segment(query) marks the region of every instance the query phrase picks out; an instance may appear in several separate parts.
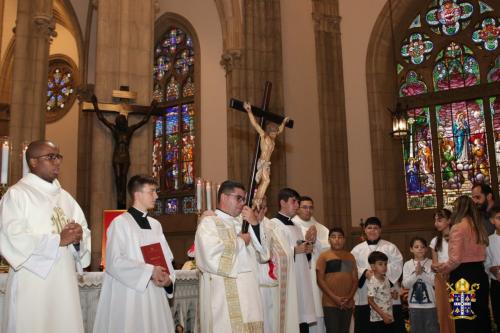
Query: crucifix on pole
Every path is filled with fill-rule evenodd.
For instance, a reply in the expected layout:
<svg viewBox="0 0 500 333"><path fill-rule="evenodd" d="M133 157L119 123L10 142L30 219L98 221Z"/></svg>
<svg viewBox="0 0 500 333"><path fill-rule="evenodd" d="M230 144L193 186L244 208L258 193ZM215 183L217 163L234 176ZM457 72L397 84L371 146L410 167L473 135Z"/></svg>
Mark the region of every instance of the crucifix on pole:
<svg viewBox="0 0 500 333"><path fill-rule="evenodd" d="M137 105L128 104L130 101L135 100L137 94L128 91L128 87L120 87L120 90L113 90L113 97L118 99L118 103L99 103L95 95L90 96L90 102L84 100L83 107L83 111L95 111L98 119L107 127L111 130L115 142L114 147L112 163L115 177L115 182L117 194L117 209L126 209L126 185L128 172L131 162L129 150L129 146L134 132L149 121L151 115L155 114L156 104L154 100L149 107ZM128 114L139 114L143 116L141 120L129 126L128 121ZM113 124L104 117L103 112L118 113ZM85 97L88 101L88 96Z"/></svg>
<svg viewBox="0 0 500 333"><path fill-rule="evenodd" d="M270 159L275 146L275 139L286 127L293 128L293 120L267 111L269 106L272 83L268 81L266 81L261 109L248 103L231 98L229 106L234 109L247 113L251 124L258 133L255 152L252 165L249 188L247 196L247 205L255 209L259 210L263 199L270 181ZM242 232L247 232L249 224L244 222ZM255 116L260 116L260 123L257 123ZM275 124L280 124L278 128ZM269 122L266 127L266 121ZM257 186L257 191L254 190Z"/></svg>

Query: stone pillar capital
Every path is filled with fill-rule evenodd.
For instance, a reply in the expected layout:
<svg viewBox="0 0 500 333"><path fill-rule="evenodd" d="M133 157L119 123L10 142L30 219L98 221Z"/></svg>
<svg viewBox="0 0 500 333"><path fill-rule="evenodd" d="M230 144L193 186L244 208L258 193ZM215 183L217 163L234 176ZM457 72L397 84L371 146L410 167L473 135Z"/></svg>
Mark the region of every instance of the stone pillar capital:
<svg viewBox="0 0 500 333"><path fill-rule="evenodd" d="M241 50L239 49L231 49L233 50L228 50L224 51L221 57L220 63L224 68L226 72L226 75L231 72L236 64L238 64L241 58Z"/></svg>
<svg viewBox="0 0 500 333"><path fill-rule="evenodd" d="M52 15L40 14L35 14L32 19L35 26L35 30L38 35L44 37L50 41L57 36L57 32L55 30L55 20Z"/></svg>
<svg viewBox="0 0 500 333"><path fill-rule="evenodd" d="M313 13L312 15L314 23L315 29L316 31L329 32L334 32L339 33L340 31L340 25L341 17L337 15L335 16L325 14L321 13Z"/></svg>

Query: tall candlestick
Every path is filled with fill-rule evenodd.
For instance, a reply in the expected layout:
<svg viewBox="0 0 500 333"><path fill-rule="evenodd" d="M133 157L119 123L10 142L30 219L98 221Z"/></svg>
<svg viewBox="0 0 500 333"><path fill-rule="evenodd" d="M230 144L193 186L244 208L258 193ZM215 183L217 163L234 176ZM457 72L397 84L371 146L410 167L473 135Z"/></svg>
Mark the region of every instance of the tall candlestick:
<svg viewBox="0 0 500 333"><path fill-rule="evenodd" d="M211 210L212 209L211 190L211 183L212 182L208 181L206 183L206 194L207 210Z"/></svg>
<svg viewBox="0 0 500 333"><path fill-rule="evenodd" d="M219 192L221 185L222 184L217 184L216 187L216 206L218 206L219 202Z"/></svg>
<svg viewBox="0 0 500 333"><path fill-rule="evenodd" d="M196 184L196 203L197 211L201 213L202 207L202 182L201 178L198 178Z"/></svg>
<svg viewBox="0 0 500 333"><path fill-rule="evenodd" d="M0 183L3 184L7 184L8 182L8 177L9 157L9 141L5 140L2 145L2 157L1 168Z"/></svg>
<svg viewBox="0 0 500 333"><path fill-rule="evenodd" d="M26 160L26 151L28 147L29 146L25 143L23 144L22 157L22 172L23 178L29 171L29 169L28 164Z"/></svg>

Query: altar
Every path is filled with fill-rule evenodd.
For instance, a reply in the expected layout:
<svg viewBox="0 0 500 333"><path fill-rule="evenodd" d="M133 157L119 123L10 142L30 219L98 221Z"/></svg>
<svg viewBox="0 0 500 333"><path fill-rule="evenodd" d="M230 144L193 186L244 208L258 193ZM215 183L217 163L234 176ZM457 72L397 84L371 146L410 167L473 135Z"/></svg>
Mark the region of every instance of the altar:
<svg viewBox="0 0 500 333"><path fill-rule="evenodd" d="M199 310L198 291L199 287L198 270L176 270L176 280L173 300L170 302L172 314L174 318L174 323L182 325L185 333L195 333L199 332ZM91 333L93 326L104 274L103 272L85 272L79 284L81 305L84 324L85 332ZM8 274L0 274L0 323L3 319L3 311L5 304L5 291Z"/></svg>

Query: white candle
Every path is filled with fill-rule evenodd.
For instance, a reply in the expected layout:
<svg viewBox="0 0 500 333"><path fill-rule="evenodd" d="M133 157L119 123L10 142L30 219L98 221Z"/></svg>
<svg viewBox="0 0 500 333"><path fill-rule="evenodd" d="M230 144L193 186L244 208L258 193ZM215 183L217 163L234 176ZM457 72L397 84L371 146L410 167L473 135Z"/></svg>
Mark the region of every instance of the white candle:
<svg viewBox="0 0 500 333"><path fill-rule="evenodd" d="M207 210L211 210L212 209L211 192L211 184L208 180L206 183L206 194Z"/></svg>
<svg viewBox="0 0 500 333"><path fill-rule="evenodd" d="M196 203L197 211L200 212L201 212L202 208L202 181L200 178L197 180L196 187Z"/></svg>
<svg viewBox="0 0 500 333"><path fill-rule="evenodd" d="M22 169L22 173L23 177L29 172L29 169L28 164L26 160L26 155L27 145L23 145L22 160L22 165L23 165Z"/></svg>
<svg viewBox="0 0 500 333"><path fill-rule="evenodd" d="M219 201L219 192L221 184L217 184L216 187L216 204L218 207Z"/></svg>
<svg viewBox="0 0 500 333"><path fill-rule="evenodd" d="M5 141L2 145L2 161L1 168L0 183L3 184L7 184L8 180L8 172L9 152L9 145L8 141Z"/></svg>

